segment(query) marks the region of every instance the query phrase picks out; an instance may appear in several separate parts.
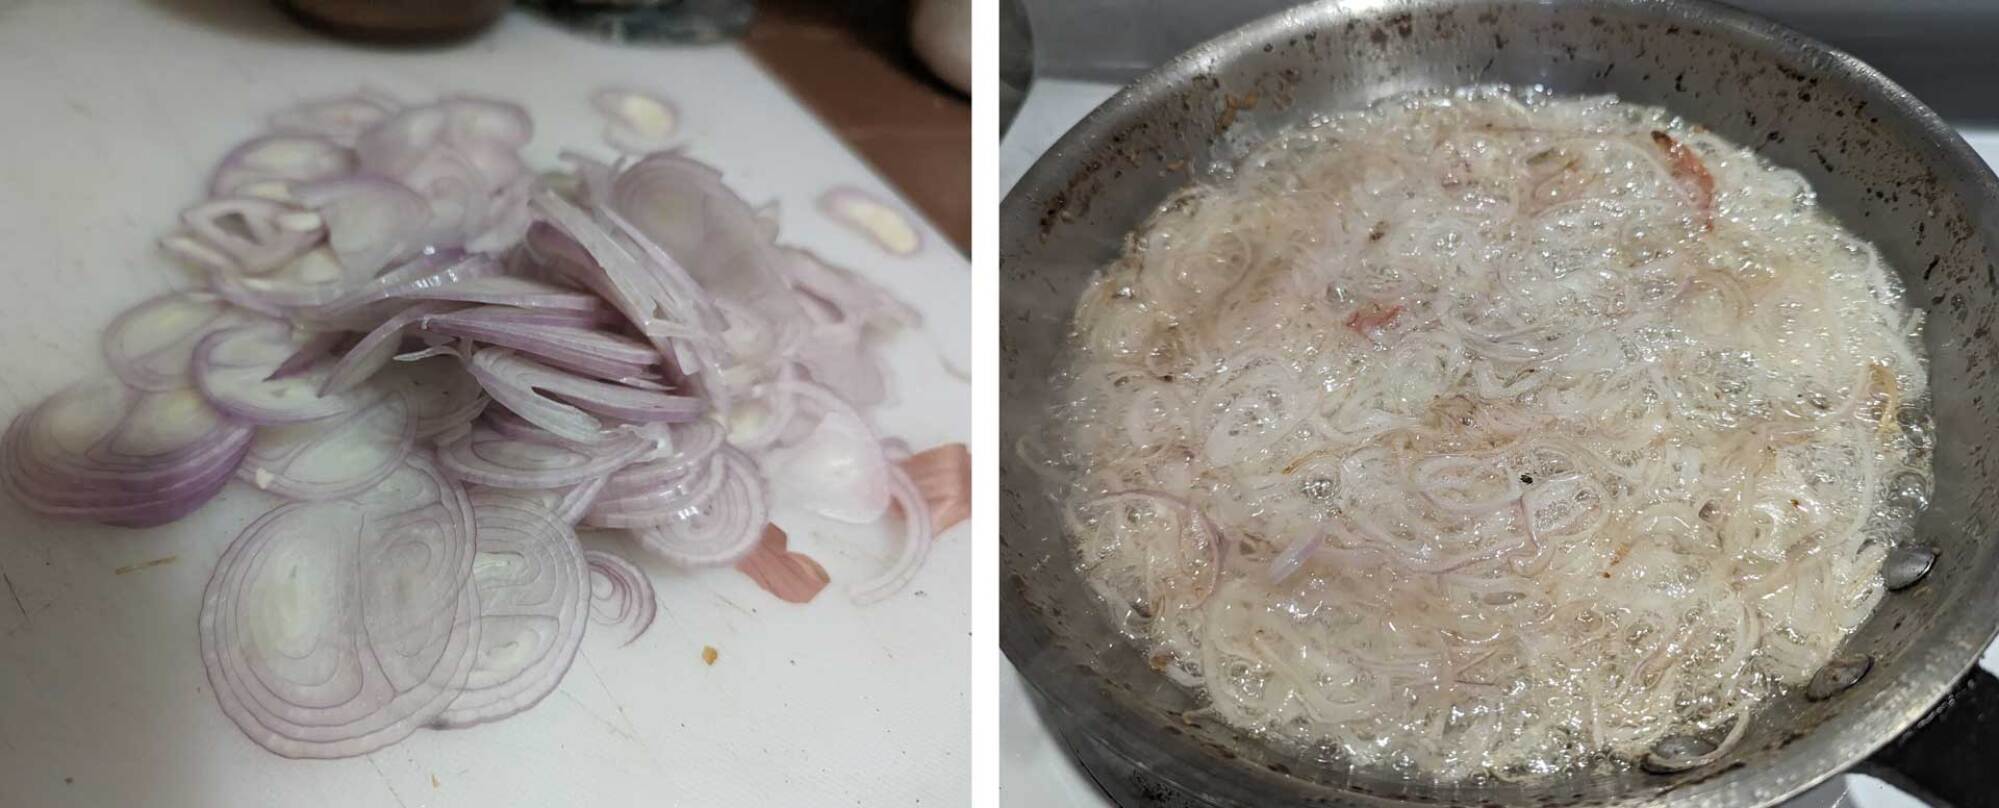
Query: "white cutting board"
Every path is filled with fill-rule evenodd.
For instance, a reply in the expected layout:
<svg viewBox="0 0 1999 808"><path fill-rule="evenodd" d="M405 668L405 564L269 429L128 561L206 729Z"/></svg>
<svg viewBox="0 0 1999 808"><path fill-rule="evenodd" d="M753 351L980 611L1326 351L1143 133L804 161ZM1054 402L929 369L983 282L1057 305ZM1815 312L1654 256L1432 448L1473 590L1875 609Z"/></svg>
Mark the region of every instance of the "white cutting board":
<svg viewBox="0 0 1999 808"><path fill-rule="evenodd" d="M968 797L969 540L964 526L947 533L908 590L866 609L850 604L844 589L885 567L900 533L811 522L780 511L793 545L824 562L835 583L811 605L781 604L731 569L686 574L649 562L662 612L651 631L628 648L596 629L557 693L515 718L462 731L426 731L361 759L291 762L251 745L218 710L197 652L200 592L222 550L271 500L237 483L202 510L173 525L140 531L45 521L0 496L0 806L894 806L966 804ZM445 92L494 93L523 103L536 118L529 162L549 166L563 146L608 156L588 93L610 82L655 89L679 104L688 151L717 166L750 202L781 201L783 237L876 279L922 310L927 324L888 343L901 400L879 413L878 424L918 448L969 437L967 262L927 226L920 255L892 258L823 218L812 202L821 189L847 183L896 197L737 48L653 49L604 45L518 13L475 41L440 50L380 50L340 44L299 30L259 0L0 1L0 419L103 367L96 336L118 310L181 282L151 244L201 191L209 166L272 111L294 100L374 85L414 98ZM120 574L117 569L169 556L176 561ZM700 659L704 645L720 652L712 667Z"/></svg>

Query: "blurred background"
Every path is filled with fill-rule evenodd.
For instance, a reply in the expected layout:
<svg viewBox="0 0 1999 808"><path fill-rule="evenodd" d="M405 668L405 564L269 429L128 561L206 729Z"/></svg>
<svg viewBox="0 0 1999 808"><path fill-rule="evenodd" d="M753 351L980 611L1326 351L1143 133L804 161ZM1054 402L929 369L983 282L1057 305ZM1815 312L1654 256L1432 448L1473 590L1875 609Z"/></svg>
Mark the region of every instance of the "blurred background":
<svg viewBox="0 0 1999 808"><path fill-rule="evenodd" d="M297 21L335 37L385 44L440 45L476 38L506 13L538 13L591 36L637 44L710 44L739 41L746 50L893 185L963 252L968 247L970 226L970 130L969 75L970 0L518 0L278 0Z"/></svg>

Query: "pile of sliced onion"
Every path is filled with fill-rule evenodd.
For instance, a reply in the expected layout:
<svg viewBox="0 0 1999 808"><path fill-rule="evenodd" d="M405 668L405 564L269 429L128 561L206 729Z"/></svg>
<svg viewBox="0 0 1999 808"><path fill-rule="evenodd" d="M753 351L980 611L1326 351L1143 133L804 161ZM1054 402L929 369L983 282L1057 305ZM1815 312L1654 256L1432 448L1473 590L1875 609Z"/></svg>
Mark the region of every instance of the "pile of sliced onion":
<svg viewBox="0 0 1999 808"><path fill-rule="evenodd" d="M642 635L656 613L653 585L640 568L615 554L582 551L576 527L622 530L636 547L680 568L735 566L784 601L809 602L832 578L770 521L776 503L850 524L889 520L904 532L885 571L854 588L860 601L892 595L915 574L935 534L969 513L969 460L958 443L912 457L869 414L891 391L867 333L918 322L913 310L862 277L778 242L774 215L737 197L717 171L677 153L657 152L606 164L570 154L571 176L535 174L519 155L534 129L525 111L505 101L460 96L420 105L366 93L305 103L272 117L272 130L230 151L210 176L210 196L189 206L161 247L203 276L206 287L152 298L121 314L103 334L109 375L81 383L18 415L0 440L0 483L31 511L132 527L161 524L197 510L233 478L288 501L252 524L220 556L199 619L203 659L223 710L255 743L291 758L364 755L425 728L468 727L528 709L558 686L592 621L621 627L628 642ZM673 137L675 112L664 100L610 90L593 97L621 150L652 151Z"/></svg>

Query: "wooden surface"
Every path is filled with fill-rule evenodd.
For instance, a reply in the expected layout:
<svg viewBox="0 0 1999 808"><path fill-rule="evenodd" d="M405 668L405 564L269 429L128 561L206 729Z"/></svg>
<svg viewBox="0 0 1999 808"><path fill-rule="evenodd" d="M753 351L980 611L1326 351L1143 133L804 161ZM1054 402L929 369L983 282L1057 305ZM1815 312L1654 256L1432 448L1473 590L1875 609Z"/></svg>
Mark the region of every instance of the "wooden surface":
<svg viewBox="0 0 1999 808"><path fill-rule="evenodd" d="M934 78L908 45L908 4L902 0L764 0L744 44L749 52L907 198L962 251L970 250L970 99Z"/></svg>

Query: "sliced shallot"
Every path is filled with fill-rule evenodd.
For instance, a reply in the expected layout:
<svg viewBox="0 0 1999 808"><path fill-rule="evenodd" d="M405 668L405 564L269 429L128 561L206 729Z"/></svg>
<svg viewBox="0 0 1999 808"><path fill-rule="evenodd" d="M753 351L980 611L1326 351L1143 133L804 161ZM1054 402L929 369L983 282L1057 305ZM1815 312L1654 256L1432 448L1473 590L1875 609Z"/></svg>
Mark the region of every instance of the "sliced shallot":
<svg viewBox="0 0 1999 808"><path fill-rule="evenodd" d="M657 616L655 591L648 576L625 558L612 553L594 550L583 553L591 576L591 621L602 625L627 626L624 645L628 645L646 632Z"/></svg>
<svg viewBox="0 0 1999 808"><path fill-rule="evenodd" d="M589 573L574 531L532 502L501 493L487 493L472 499L477 521L477 550L470 578L478 593L479 638L473 665L460 693L433 723L442 728L462 727L503 718L529 708L553 691L572 662L583 637L591 595Z"/></svg>
<svg viewBox="0 0 1999 808"><path fill-rule="evenodd" d="M764 485L753 463L735 450L725 448L720 455L727 476L719 489L698 505L686 508L660 524L634 529L632 534L640 546L681 567L717 566L733 563L753 550L767 521L767 510Z"/></svg>
<svg viewBox="0 0 1999 808"><path fill-rule="evenodd" d="M232 328L209 335L197 347L194 358L194 379L202 394L219 409L246 422L262 425L296 423L329 417L351 411L366 400L366 396L357 391L320 395L332 365L322 363L306 371L273 378L310 338L294 333L288 323L268 322Z"/></svg>
<svg viewBox="0 0 1999 808"><path fill-rule="evenodd" d="M244 313L211 294L193 292L170 293L145 301L119 315L106 330L103 340L104 352L111 369L127 385L142 391L160 391L184 388L190 386L190 368L195 345L210 333L247 322Z"/></svg>
<svg viewBox="0 0 1999 808"><path fill-rule="evenodd" d="M922 248L921 235L907 216L896 207L863 190L844 185L828 191L819 197L818 204L826 215L869 240L886 252L899 256L913 255Z"/></svg>
<svg viewBox="0 0 1999 808"><path fill-rule="evenodd" d="M375 402L345 415L303 423L269 427L259 431L236 474L254 486L296 500L328 500L352 495L375 485L398 468L413 446L416 424L405 396L398 392L383 396Z"/></svg>

